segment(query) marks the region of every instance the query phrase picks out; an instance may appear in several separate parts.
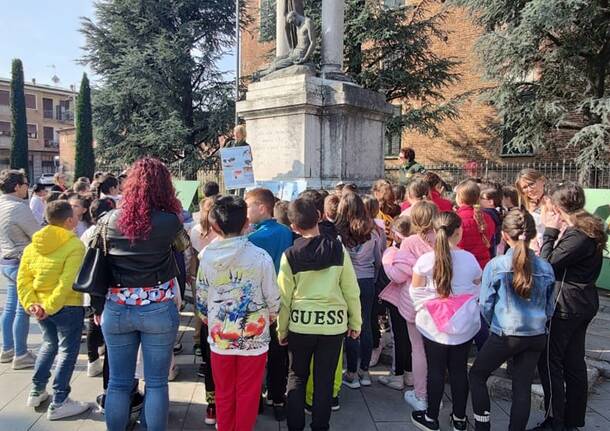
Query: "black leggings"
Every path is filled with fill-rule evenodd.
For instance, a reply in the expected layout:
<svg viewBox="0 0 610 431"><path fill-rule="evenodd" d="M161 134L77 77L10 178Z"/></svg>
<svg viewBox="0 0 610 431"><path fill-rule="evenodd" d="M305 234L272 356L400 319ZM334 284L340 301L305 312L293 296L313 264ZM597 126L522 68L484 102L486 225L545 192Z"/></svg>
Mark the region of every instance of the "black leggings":
<svg viewBox="0 0 610 431"><path fill-rule="evenodd" d="M200 334L200 340L199 340L202 352L202 359L204 367L204 384L207 404L215 404L215 385L212 373L211 364L211 352L210 347L207 341L208 331L208 324L202 323Z"/></svg>
<svg viewBox="0 0 610 431"><path fill-rule="evenodd" d="M390 316L393 334L395 363L395 375L399 376L404 374L404 372L412 372L412 348L409 337L406 320L402 316L396 306L388 302L385 302Z"/></svg>
<svg viewBox="0 0 610 431"><path fill-rule="evenodd" d="M467 401L469 389L468 384L467 361L472 340L462 344L456 345L446 345L435 342L423 337L426 354L428 370L427 379L427 395L428 401L427 416L432 419L438 419L441 400L444 392L445 373L448 369L451 388L453 410L453 414L458 418L465 418Z"/></svg>
<svg viewBox="0 0 610 431"><path fill-rule="evenodd" d="M537 362L546 344L546 335L520 337L514 336L499 336L492 333L479 352L470 372L470 380L473 408L475 416L475 422L489 423L490 413L490 400L487 385L487 380L493 371L500 367L508 359L513 358L512 385L512 401L510 417L509 431L522 431L526 428L530 413L531 391L531 386ZM488 430L491 426L485 425Z"/></svg>
<svg viewBox="0 0 610 431"><path fill-rule="evenodd" d="M92 314L88 320L86 339L87 346L88 362L91 363L95 361L99 358L99 354L98 349L103 345L104 341L101 329L101 327L95 324L94 319Z"/></svg>
<svg viewBox="0 0 610 431"><path fill-rule="evenodd" d="M545 397L545 411L551 411L553 419L553 425L557 427L563 426L567 428L584 427L587 403L588 389L587 370L585 360L585 340L587 328L592 318L575 317L568 319L553 317L551 321L550 332L547 348L540 357L538 366Z"/></svg>

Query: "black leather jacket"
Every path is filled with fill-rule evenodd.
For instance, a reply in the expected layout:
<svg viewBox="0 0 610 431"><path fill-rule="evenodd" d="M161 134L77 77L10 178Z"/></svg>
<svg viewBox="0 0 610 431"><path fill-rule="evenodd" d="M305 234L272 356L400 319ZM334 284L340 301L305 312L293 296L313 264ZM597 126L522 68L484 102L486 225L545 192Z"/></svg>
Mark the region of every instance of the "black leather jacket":
<svg viewBox="0 0 610 431"><path fill-rule="evenodd" d="M181 221L176 214L159 211L153 212L151 217L152 229L148 239L132 242L119 231L117 223L121 213L120 209L109 213L109 218L107 235L108 241L108 258L114 286L121 287L150 287L167 282L178 275L178 270L172 249L172 245L183 226Z"/></svg>

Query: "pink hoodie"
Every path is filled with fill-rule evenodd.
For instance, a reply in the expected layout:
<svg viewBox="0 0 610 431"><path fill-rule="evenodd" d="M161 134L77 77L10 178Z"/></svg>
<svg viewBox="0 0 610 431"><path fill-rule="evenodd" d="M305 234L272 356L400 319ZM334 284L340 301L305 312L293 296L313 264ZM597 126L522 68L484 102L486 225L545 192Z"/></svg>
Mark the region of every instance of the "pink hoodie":
<svg viewBox="0 0 610 431"><path fill-rule="evenodd" d="M420 256L433 250L434 233L430 232L425 240L419 235L412 235L404 239L401 244L400 249L393 247L388 248L384 254L382 260L385 272L391 281L379 295L380 298L398 307L400 313L407 321L413 323L415 320L415 311L412 300L409 293L409 288L413 273L412 269Z"/></svg>

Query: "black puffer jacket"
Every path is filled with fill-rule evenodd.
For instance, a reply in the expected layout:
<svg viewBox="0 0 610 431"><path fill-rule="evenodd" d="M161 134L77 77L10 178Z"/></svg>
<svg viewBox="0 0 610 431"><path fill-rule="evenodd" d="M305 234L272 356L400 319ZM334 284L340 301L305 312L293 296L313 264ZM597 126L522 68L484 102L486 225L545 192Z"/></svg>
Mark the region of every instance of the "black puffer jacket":
<svg viewBox="0 0 610 431"><path fill-rule="evenodd" d="M151 287L168 281L178 275L178 270L174 256L172 246L182 228L182 223L176 214L159 211L152 212L152 229L149 236L146 240L137 240L133 243L123 235L117 225L121 213L120 209L109 213L108 232L108 255L113 284L118 287Z"/></svg>
<svg viewBox="0 0 610 431"><path fill-rule="evenodd" d="M544 233L540 256L548 261L554 268L556 279L556 288L559 295L555 315L560 318L580 317L585 318L593 318L599 309L599 299L595 282L601 273L603 254L596 241L588 236L583 232L573 227L568 227L558 242L559 230L551 228L546 228Z"/></svg>

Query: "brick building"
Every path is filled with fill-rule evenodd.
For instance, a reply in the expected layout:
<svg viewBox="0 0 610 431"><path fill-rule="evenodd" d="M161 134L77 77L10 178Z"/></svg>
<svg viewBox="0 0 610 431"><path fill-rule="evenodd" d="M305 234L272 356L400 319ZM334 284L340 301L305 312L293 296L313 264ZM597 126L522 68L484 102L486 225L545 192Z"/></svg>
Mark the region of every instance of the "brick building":
<svg viewBox="0 0 610 431"><path fill-rule="evenodd" d="M29 159L29 174L32 181L38 179L42 173L55 173L58 167L57 159L55 157L59 155L59 144L58 133L61 129L74 126L74 106L76 94L73 90L38 84L34 81L24 84L28 135ZM0 170L10 167L10 153L12 129L11 121L10 92L11 79L0 78Z"/></svg>
<svg viewBox="0 0 610 431"><path fill-rule="evenodd" d="M443 93L447 101L457 96L472 92L473 95L466 97L460 105L460 118L454 121L445 121L440 127L440 137L431 137L410 131L406 131L399 137L389 140L385 143L386 166L391 167L397 163L397 154L400 146L410 146L415 149L418 161L427 164L443 164L448 163L462 166L469 162L476 161L480 164L485 160L500 164L527 163L544 161L557 162L570 157L563 152L552 150L538 153L508 154L503 142L493 134L492 128L501 122L493 107L481 100L476 92L492 84L482 80L482 67L475 51L475 44L482 31L472 21L466 10L452 6L444 23L448 34L447 41L437 41L433 48L438 55L455 58L461 63L455 70L462 76L458 83L447 88ZM247 0L249 14L253 19L248 29L242 33L241 44L241 76L248 76L268 63L273 54L275 34L274 17L275 0ZM389 7L399 7L412 0L381 0ZM550 138L556 141L567 142L571 135L558 132ZM430 13L434 13L447 5L441 0L431 7Z"/></svg>

